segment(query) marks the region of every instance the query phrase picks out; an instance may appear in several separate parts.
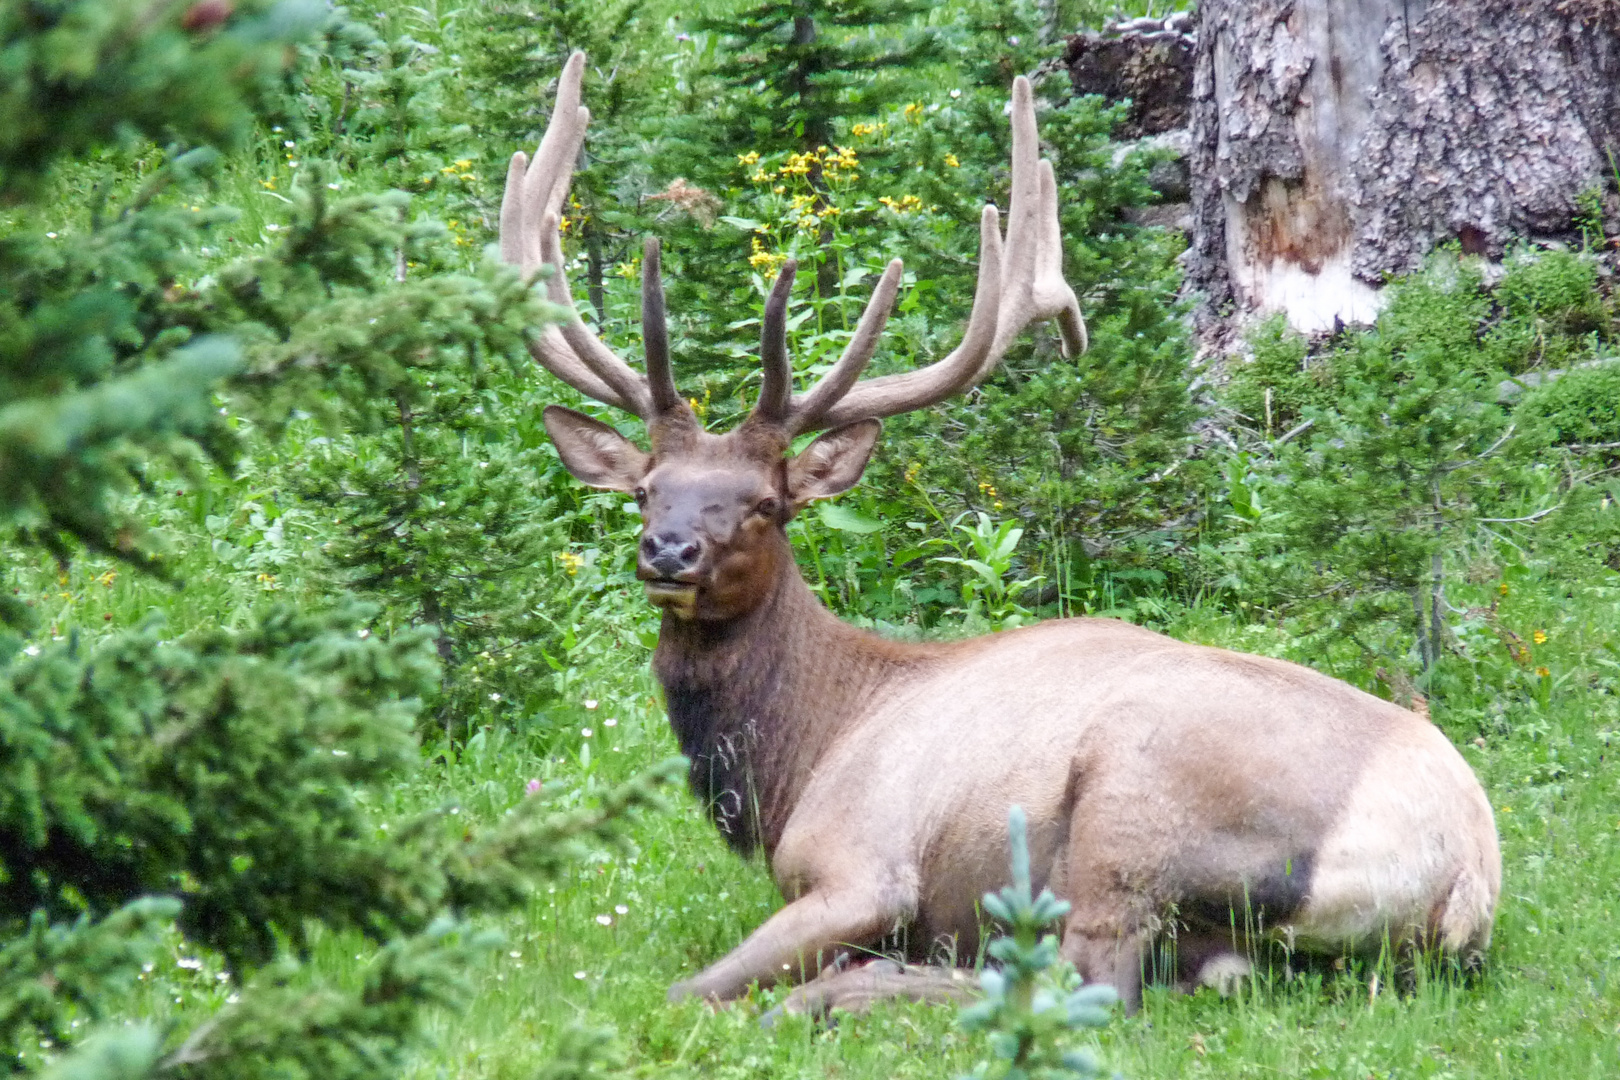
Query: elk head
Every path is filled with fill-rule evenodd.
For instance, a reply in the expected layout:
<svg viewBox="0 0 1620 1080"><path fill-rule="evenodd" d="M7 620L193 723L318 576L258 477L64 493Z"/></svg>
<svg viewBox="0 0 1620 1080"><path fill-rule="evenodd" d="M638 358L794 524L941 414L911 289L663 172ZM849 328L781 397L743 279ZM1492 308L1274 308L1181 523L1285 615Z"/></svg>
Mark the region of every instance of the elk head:
<svg viewBox="0 0 1620 1080"><path fill-rule="evenodd" d="M993 204L982 210L978 281L969 324L961 344L944 359L918 370L861 381L895 300L903 268L899 259L888 264L841 359L806 392L794 393L786 339L786 313L796 265L785 264L767 300L762 331L763 389L749 417L729 433L709 434L677 390L670 367L658 241L647 240L643 263L642 306L646 375L635 372L588 329L574 308L562 268L558 218L590 115L579 103L585 56L575 52L565 66L550 123L532 162L520 151L511 160L501 212L502 258L531 273L549 264L548 297L568 314L533 340L530 349L542 366L589 397L632 413L646 421L652 452L644 452L612 428L573 410L548 406L543 419L569 471L587 485L634 494L644 519L637 568L650 600L682 620L730 620L753 610L792 559L783 527L808 501L840 494L858 481L880 432L880 418L932 405L987 378L1017 334L1036 320L1057 319L1066 356L1086 349L1086 331L1076 298L1062 277L1055 180L1050 163L1039 159L1030 84L1020 76L1013 86L1012 197L1005 243ZM795 456L785 456L794 437L812 431L826 432Z"/></svg>

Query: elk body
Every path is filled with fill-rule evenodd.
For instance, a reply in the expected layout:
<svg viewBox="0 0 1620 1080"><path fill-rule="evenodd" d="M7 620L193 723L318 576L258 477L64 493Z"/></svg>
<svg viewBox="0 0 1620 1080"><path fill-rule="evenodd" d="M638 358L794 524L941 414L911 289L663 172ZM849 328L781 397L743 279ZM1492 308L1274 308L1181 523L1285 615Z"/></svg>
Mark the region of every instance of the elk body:
<svg viewBox="0 0 1620 1080"><path fill-rule="evenodd" d="M678 393L670 373L656 242L646 246L642 295L647 376L638 375L573 317L534 339L533 351L544 367L588 395L643 417L652 447L645 453L605 424L555 406L544 421L568 469L585 484L634 494L643 514L637 573L664 616L654 664L696 793L734 849L763 851L787 904L734 951L670 992L728 1000L759 984L808 979L840 956L899 943L912 958L976 955L979 896L1004 884L1008 806L1027 810L1034 881L1070 901L1061 948L1087 980L1114 985L1130 1008L1139 1002L1144 954L1157 939L1175 937L1178 980L1189 984L1241 969L1255 936L1279 937L1301 951L1358 952L1393 942L1465 957L1486 948L1501 880L1493 814L1477 780L1456 750L1427 720L1306 667L1186 643L1115 620L1063 619L958 643L895 643L841 622L824 609L800 576L783 526L807 502L843 492L857 482L880 433L879 418L935 403L985 378L1013 338L1035 320L1056 318L1069 355L1085 350L1085 329L1074 295L1061 277L1055 182L1038 149L1029 84L1013 86L1012 200L1005 243L994 206L983 211L978 289L962 345L940 362L917 371L860 381L898 290L900 262L889 264L844 356L806 393L793 393L784 324L794 264L786 265L765 306L762 395L749 419L725 435L706 432ZM527 271L562 263L556 221L589 114L578 105L583 56L566 65L551 123L533 162L515 155L502 211L502 254ZM572 310L566 281L556 272L546 282L552 300ZM791 439L817 429L826 432L791 458Z"/></svg>

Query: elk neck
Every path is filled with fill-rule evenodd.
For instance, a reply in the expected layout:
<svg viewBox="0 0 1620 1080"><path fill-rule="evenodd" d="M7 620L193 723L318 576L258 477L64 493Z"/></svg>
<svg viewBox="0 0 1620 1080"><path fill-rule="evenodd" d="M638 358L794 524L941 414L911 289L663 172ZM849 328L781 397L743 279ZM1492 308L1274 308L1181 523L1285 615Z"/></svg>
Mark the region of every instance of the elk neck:
<svg viewBox="0 0 1620 1080"><path fill-rule="evenodd" d="M671 724L683 753L691 760L689 784L730 846L744 856L762 848L768 858L774 851L787 819L819 759L876 698L935 663L935 650L927 646L893 641L844 623L828 611L800 576L786 536L779 534L780 549L773 581L763 601L750 613L724 622L688 621L665 612L653 668L665 692Z"/></svg>

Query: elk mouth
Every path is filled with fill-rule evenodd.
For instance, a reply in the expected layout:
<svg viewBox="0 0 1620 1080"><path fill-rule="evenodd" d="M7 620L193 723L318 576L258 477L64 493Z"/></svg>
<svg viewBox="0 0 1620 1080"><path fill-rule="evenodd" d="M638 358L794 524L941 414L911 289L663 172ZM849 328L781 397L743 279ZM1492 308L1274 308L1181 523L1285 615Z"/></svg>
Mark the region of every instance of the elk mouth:
<svg viewBox="0 0 1620 1080"><path fill-rule="evenodd" d="M647 598L654 606L662 608L683 619L695 618L698 587L696 583L663 578L643 580Z"/></svg>

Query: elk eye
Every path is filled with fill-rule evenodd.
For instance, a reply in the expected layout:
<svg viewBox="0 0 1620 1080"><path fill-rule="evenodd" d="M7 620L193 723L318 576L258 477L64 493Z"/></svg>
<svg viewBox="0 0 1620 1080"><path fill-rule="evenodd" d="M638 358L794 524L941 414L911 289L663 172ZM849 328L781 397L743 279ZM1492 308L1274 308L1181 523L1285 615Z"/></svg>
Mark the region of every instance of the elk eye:
<svg viewBox="0 0 1620 1080"><path fill-rule="evenodd" d="M758 514L765 516L773 516L778 512L779 503L777 499L773 497L766 497L757 504L755 509Z"/></svg>
<svg viewBox="0 0 1620 1080"><path fill-rule="evenodd" d="M633 497L638 506L646 504L647 494L645 488L637 487L633 493Z"/></svg>

